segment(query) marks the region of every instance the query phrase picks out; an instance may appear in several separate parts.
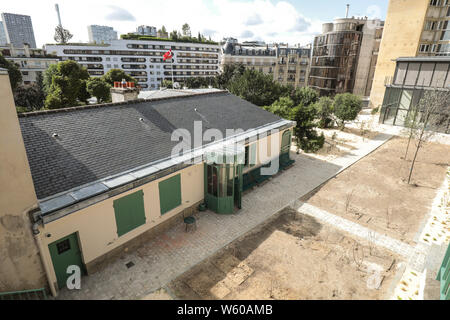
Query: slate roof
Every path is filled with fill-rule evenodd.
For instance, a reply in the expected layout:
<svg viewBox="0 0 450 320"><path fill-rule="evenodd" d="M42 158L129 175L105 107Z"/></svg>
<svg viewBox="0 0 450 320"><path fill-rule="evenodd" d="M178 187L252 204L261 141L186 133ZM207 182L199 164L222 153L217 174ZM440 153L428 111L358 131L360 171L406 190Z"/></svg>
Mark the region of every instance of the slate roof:
<svg viewBox="0 0 450 320"><path fill-rule="evenodd" d="M27 154L38 199L43 199L85 184L133 169L170 156L173 147L180 142L171 140L172 131L178 128L185 128L193 135L194 121L202 121L203 132L210 128L216 128L225 134L225 129L251 129L279 121L281 118L227 92L221 92L183 97L176 97L168 99L140 101L127 104L68 109L48 113L40 112L21 115L19 119Z"/></svg>

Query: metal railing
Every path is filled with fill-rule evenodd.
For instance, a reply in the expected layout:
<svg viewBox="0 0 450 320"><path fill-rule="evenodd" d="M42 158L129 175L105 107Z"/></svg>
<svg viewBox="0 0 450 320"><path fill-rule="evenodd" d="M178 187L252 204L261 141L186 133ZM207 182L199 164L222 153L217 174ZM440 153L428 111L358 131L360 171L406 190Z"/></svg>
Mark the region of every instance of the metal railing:
<svg viewBox="0 0 450 320"><path fill-rule="evenodd" d="M20 291L4 292L0 292L0 300L47 300L47 294L45 288L44 288L39 289L27 290Z"/></svg>
<svg viewBox="0 0 450 320"><path fill-rule="evenodd" d="M450 300L450 244L447 250L442 264L440 268L437 276L437 280L440 281L440 299L443 300Z"/></svg>

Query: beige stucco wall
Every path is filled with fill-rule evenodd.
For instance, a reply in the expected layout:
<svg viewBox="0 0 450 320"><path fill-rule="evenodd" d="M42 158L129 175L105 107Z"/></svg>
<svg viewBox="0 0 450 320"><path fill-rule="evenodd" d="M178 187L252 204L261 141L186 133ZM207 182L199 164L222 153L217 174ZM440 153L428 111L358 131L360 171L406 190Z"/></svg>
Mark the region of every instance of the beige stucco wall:
<svg viewBox="0 0 450 320"><path fill-rule="evenodd" d="M71 234L78 232L79 241L82 253L83 262L87 264L108 252L124 244L155 226L169 219L185 209L190 207L204 198L204 169L203 164L197 164L149 183L143 186L126 192L68 215L50 223L41 228L41 238L44 249L44 257L52 267L51 259L48 249L49 244ZM146 224L139 227L120 237L118 236L113 205L114 200L119 199L138 190L143 190L144 196L144 204L146 219ZM161 216L160 212L159 193L158 183L177 174L181 174L181 182L182 204L178 207L167 213ZM54 283L57 279L52 268L50 277Z"/></svg>
<svg viewBox="0 0 450 320"><path fill-rule="evenodd" d="M380 49L370 98L370 108L380 107L383 101L385 90L385 81L386 77L393 77L395 72L395 59L399 57L416 56L418 50L420 38L424 27L425 17L430 0L390 0Z"/></svg>
<svg viewBox="0 0 450 320"><path fill-rule="evenodd" d="M8 75L0 71L0 184L0 292L40 288L46 284L45 275L40 258L38 248L32 234L31 224L28 214L29 210L37 207L37 200L26 153L15 108Z"/></svg>
<svg viewBox="0 0 450 320"><path fill-rule="evenodd" d="M363 37L360 49L357 68L355 76L355 82L353 90L353 94L361 96L366 96L367 91L367 87L372 79L370 78L371 74L370 71L371 67L371 63L374 57L373 53L376 45L376 41L375 36L380 24L380 20L371 20L366 22L363 28Z"/></svg>
<svg viewBox="0 0 450 320"><path fill-rule="evenodd" d="M123 245L156 226L168 220L204 199L204 164L197 164L142 186L83 209L40 227L40 238L43 245L43 256L50 268L49 277L52 283L56 283L56 276L54 272L48 245L64 237L77 232L82 253L83 262L87 264L109 252ZM118 238L113 204L115 200L139 190L144 190L144 204L147 223ZM177 174L181 174L182 205L161 216L160 211L158 183ZM278 146L276 152L269 157L279 157L279 148L281 147L282 133L277 133L268 137L258 140L256 144L267 143L270 151L271 145ZM263 158L257 156L259 166Z"/></svg>

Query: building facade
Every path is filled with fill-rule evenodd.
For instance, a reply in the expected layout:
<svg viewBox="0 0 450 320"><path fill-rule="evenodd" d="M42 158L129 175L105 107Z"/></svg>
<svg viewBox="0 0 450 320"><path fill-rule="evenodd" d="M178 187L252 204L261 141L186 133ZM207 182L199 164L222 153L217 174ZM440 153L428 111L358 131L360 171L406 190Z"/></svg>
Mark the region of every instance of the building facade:
<svg viewBox="0 0 450 320"><path fill-rule="evenodd" d="M410 58L399 58L396 62L396 68L394 76L390 82L386 83L386 89L381 110L380 119L380 123L399 126L404 126L412 110L420 110L419 103L425 92L431 90L450 91L450 57L414 57ZM437 118L440 119L433 124L433 131L450 134L450 100L445 110L440 110Z"/></svg>
<svg viewBox="0 0 450 320"><path fill-rule="evenodd" d="M64 60L75 60L86 68L91 76L101 76L113 69L122 69L137 80L140 87L144 90L152 90L160 88L163 79L172 80L172 71L174 81L182 83L189 77L214 77L220 72L219 68L220 46L211 44L189 43L166 41L126 40L116 40L105 44L94 45L90 44L82 45L75 44L59 45L45 45L47 52L54 54ZM163 62L163 56L170 48L174 54L174 58Z"/></svg>
<svg viewBox="0 0 450 320"><path fill-rule="evenodd" d="M39 49L31 48L27 45L17 48L12 45L7 45L5 46L0 46L0 51L3 56L8 60L16 64L19 68L21 72L22 76L22 80L23 84L29 84L37 82L38 74L43 74L43 73L50 65L58 63L61 59L54 55L47 54L45 50Z"/></svg>
<svg viewBox="0 0 450 320"><path fill-rule="evenodd" d="M315 37L311 62L311 68L309 76L309 86L318 90L321 95L331 95L348 92L363 96L369 96L378 53L378 48L383 28L383 22L379 20L369 20L365 18L347 18L343 19L337 19L332 23L327 23L323 25L323 33Z"/></svg>
<svg viewBox="0 0 450 320"><path fill-rule="evenodd" d="M135 34L139 35L143 35L156 37L157 35L157 27L142 25L137 27L136 32Z"/></svg>
<svg viewBox="0 0 450 320"><path fill-rule="evenodd" d="M5 31L4 26L2 21L0 21L0 46L8 44L7 43L6 35Z"/></svg>
<svg viewBox="0 0 450 320"><path fill-rule="evenodd" d="M6 37L6 42L13 45L17 47L23 47L24 44L28 44L32 48L36 48L36 44L32 22L30 16L24 15L15 14L7 13L2 13L1 16L3 23L4 30Z"/></svg>
<svg viewBox="0 0 450 320"><path fill-rule="evenodd" d="M370 105L372 108L381 107L384 98L385 88L385 84L391 82L395 72L396 66L396 59L402 57L431 56L450 56L450 1L446 0L390 0L385 25L385 29L380 47L378 58L370 100Z"/></svg>
<svg viewBox="0 0 450 320"><path fill-rule="evenodd" d="M105 43L113 40L117 40L118 39L118 35L116 31L111 27L108 26L90 25L88 27L88 32L89 42L92 43Z"/></svg>
<svg viewBox="0 0 450 320"><path fill-rule="evenodd" d="M221 68L228 64L242 64L247 68L259 71L273 76L274 80L285 85L289 84L296 87L303 87L307 85L311 49L307 47L290 47L286 45L279 44L269 45L262 42L248 42L238 43L237 39L227 38L222 48Z"/></svg>
<svg viewBox="0 0 450 320"><path fill-rule="evenodd" d="M310 59L311 49L308 47L301 48L295 47L289 47L286 45L279 45L277 48L277 61L274 73L274 80L285 85L291 85L295 87L306 87L307 85L310 67Z"/></svg>

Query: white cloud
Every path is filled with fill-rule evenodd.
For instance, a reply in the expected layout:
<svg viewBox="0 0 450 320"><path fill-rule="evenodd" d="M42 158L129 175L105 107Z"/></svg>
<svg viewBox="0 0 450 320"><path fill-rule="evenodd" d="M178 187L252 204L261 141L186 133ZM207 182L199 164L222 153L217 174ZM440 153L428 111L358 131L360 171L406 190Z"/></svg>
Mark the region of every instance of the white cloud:
<svg viewBox="0 0 450 320"><path fill-rule="evenodd" d="M244 32L248 35L253 32L253 39L269 42L287 42L291 44L300 43L304 45L312 41L314 34L320 33L322 22L306 17L287 1L254 0L243 2L232 0L191 0L187 1L145 0L135 0L131 2L127 2L116 0L42 0L38 1L27 0L3 1L1 11L6 12L26 14L31 15L38 45L54 42L53 37L57 21L56 13L54 7L55 2L59 2L63 26L74 34L72 41L88 41L87 26L91 24L110 25L121 34L135 31L136 27L142 24L155 26L159 28L164 24L169 32L175 29L180 30L182 25L187 22L191 27L192 34L196 35L199 31L212 36L213 40L220 40L224 37L232 37L239 38ZM111 21L111 10L115 20Z"/></svg>
<svg viewBox="0 0 450 320"><path fill-rule="evenodd" d="M114 6L110 5L112 6L109 6L112 10L113 11L106 15L106 19L108 20L115 21L136 21L136 18L130 13L126 10L120 7Z"/></svg>

